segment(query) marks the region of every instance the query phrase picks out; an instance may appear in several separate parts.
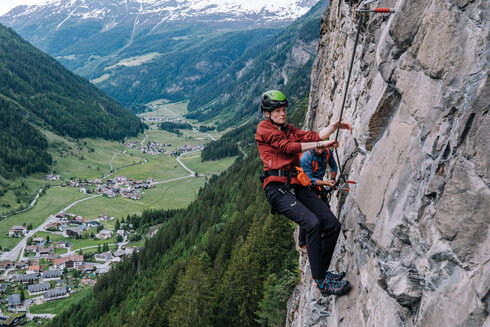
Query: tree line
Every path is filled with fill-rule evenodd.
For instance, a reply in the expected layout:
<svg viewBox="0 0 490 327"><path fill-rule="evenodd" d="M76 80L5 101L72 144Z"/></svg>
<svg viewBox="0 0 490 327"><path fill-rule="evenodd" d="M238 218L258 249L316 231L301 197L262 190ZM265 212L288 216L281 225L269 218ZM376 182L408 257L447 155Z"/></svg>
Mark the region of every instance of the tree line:
<svg viewBox="0 0 490 327"><path fill-rule="evenodd" d="M180 129L188 129L188 130L192 129L192 125L188 123L184 123L166 122L162 122L159 126L160 129L179 135L182 135L182 132L180 132Z"/></svg>
<svg viewBox="0 0 490 327"><path fill-rule="evenodd" d="M257 120L253 119L244 125L224 134L219 140L208 143L201 153L202 161L216 160L228 157L236 156L240 154L239 146L241 146L243 151L247 151L254 142L254 137L256 130Z"/></svg>

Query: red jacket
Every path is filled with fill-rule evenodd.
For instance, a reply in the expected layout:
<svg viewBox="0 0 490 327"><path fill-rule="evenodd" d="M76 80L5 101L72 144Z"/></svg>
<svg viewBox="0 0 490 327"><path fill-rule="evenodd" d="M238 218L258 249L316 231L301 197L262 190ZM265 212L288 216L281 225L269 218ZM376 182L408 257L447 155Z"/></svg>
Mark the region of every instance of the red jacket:
<svg viewBox="0 0 490 327"><path fill-rule="evenodd" d="M294 170L296 166L300 166L298 154L301 153L301 143L310 142L316 142L321 141L318 132L304 131L294 127L290 123L280 130L273 123L268 120L264 120L258 124L255 138L261 158L264 164L264 171L280 169L285 170ZM263 187L265 188L268 183L274 181L286 183L288 178L277 176L268 176L264 182ZM299 184L299 182L294 176L291 180L291 184Z"/></svg>

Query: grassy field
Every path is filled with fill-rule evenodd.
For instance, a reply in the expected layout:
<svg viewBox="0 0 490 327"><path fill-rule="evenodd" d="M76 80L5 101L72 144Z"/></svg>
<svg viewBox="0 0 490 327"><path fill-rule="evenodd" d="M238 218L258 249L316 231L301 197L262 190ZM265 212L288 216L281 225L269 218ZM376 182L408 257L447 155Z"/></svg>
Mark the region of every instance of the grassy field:
<svg viewBox="0 0 490 327"><path fill-rule="evenodd" d="M164 117L173 118L183 118L183 115L187 113L187 106L189 101L185 100L185 101L167 103L163 100L156 100L148 104L152 109L152 111L148 111L144 113L138 114L139 117L145 117L149 116L166 118Z"/></svg>
<svg viewBox="0 0 490 327"><path fill-rule="evenodd" d="M55 255L59 255L67 253L67 249L65 248L55 248Z"/></svg>
<svg viewBox="0 0 490 327"><path fill-rule="evenodd" d="M101 244L100 241L96 243L98 244L93 244L93 246L95 246L97 246L89 249L85 249L81 252L83 252L83 254L88 254L97 253L98 249L98 246L99 242L101 246L105 243L102 243ZM110 245L109 248L109 250L115 250L119 247L116 245ZM91 245L88 246L92 246L92 245Z"/></svg>
<svg viewBox="0 0 490 327"><path fill-rule="evenodd" d="M199 150L198 152L194 152L186 154L181 157L181 161L190 169L200 174L210 175L213 174L217 174L226 169L235 161L236 157L226 158L221 160L201 162L201 153Z"/></svg>
<svg viewBox="0 0 490 327"><path fill-rule="evenodd" d="M120 197L112 199L105 197L101 197L81 203L73 207L70 211L85 218L90 220L102 214L113 216L119 219L124 218L129 214L141 214L144 209L156 209L160 208L167 209L184 208L197 197L200 187L204 186L205 180L203 177L195 178L191 177L186 179L156 185L155 188L145 190L142 200L133 200ZM111 228L109 223L104 222L105 228Z"/></svg>
<svg viewBox="0 0 490 327"><path fill-rule="evenodd" d="M70 155L65 156L57 151L53 156L56 161L56 166L55 173L59 174L64 179L69 179L72 177L85 178L90 180L101 177L110 171L112 166L113 170L139 162L138 159L122 154L126 148L123 144L99 139L94 140L88 139L82 139L80 143L84 144L84 148L80 149L70 150Z"/></svg>
<svg viewBox="0 0 490 327"><path fill-rule="evenodd" d="M21 239L12 238L8 237L8 233L11 227L15 225L32 224L34 228L40 225L49 216L58 212L75 201L89 196L80 193L78 188L68 188L54 187L49 189L48 189L45 195L40 197L33 208L25 212L8 217L0 221L0 246L11 248L17 244Z"/></svg>
<svg viewBox="0 0 490 327"><path fill-rule="evenodd" d="M145 180L149 177L153 177L157 181L161 181L181 177L188 175L188 172L181 167L177 162L175 158L169 155L155 155L153 156L145 154L133 149L130 153L148 160L148 162L138 165L122 169L112 176L122 175L140 180Z"/></svg>
<svg viewBox="0 0 490 327"><path fill-rule="evenodd" d="M60 183L55 183L44 181L43 178L44 174L37 174L26 177L19 178L14 181L10 181L0 177L0 184L5 186L6 193L2 196L0 196L0 216L20 209L20 206L27 207L32 199L34 198L40 188L47 184L55 185ZM18 197L14 192L18 192L20 196ZM5 187L0 186L0 190Z"/></svg>
<svg viewBox="0 0 490 327"><path fill-rule="evenodd" d="M203 144L203 142L207 143L213 140L208 136L210 135L214 137L215 139L219 139L222 135L223 133L216 132L214 131L206 132L202 132L194 130L182 130L183 136L195 140L200 144Z"/></svg>
<svg viewBox="0 0 490 327"><path fill-rule="evenodd" d="M128 245L130 246L133 247L143 247L145 244L146 240L145 239L135 242L132 243Z"/></svg>
<svg viewBox="0 0 490 327"><path fill-rule="evenodd" d="M68 240L72 243L71 251L77 250L86 247L94 246L98 246L98 244L101 244L101 246L105 243L112 244L116 243L115 241L115 237L112 237L112 238L104 240L81 239L77 240L73 239ZM84 254L85 252L86 251L82 250ZM97 248L94 249L97 250Z"/></svg>
<svg viewBox="0 0 490 327"><path fill-rule="evenodd" d="M30 312L34 314L49 313L59 313L63 310L69 308L72 304L76 303L87 294L90 292L90 288L86 288L73 294L66 298L48 302L43 304L30 306Z"/></svg>
<svg viewBox="0 0 490 327"><path fill-rule="evenodd" d="M32 238L38 237L42 237L45 240L47 240L47 236L49 236L51 242L53 242L61 240L65 240L66 238L59 234L56 234L48 232L38 231L40 232L35 233L33 237Z"/></svg>

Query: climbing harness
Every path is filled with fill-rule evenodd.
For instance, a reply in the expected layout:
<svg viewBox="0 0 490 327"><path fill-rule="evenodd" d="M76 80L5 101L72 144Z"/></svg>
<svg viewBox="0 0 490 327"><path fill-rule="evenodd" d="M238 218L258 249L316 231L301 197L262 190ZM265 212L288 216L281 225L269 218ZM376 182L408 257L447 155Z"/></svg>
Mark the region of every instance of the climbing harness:
<svg viewBox="0 0 490 327"><path fill-rule="evenodd" d="M272 170L262 171L260 174L260 180L263 184L265 180L268 177L272 176L287 177L287 182L281 186L278 190L282 195L284 195L289 192L293 195L295 195L295 191L293 187L291 185L291 178L293 177L297 177L298 173L297 171L290 170L274 169L276 170ZM274 214L278 214L277 210L271 204L270 209L271 214L276 215Z"/></svg>
<svg viewBox="0 0 490 327"><path fill-rule="evenodd" d="M386 13L390 14L395 12L395 8L379 8L369 9L367 5L378 0L363 0L355 11L361 14L357 25L357 29L349 70L345 89L342 104L339 118L339 122L336 131L335 142L337 142L346 101L350 80L358 42L362 21L364 16L363 13L369 13L367 12L378 13ZM345 165L341 166L340 163L337 148L334 148L336 160L340 167L339 172L338 178L332 190L341 189L348 191L350 191L350 189L346 187L350 183L354 184L357 182L347 180L343 172Z"/></svg>

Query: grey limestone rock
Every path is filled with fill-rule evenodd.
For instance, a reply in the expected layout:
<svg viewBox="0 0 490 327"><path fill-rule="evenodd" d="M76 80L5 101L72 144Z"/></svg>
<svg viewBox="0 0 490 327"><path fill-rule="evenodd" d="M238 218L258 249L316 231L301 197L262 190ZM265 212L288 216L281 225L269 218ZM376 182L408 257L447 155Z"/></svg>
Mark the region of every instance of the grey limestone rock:
<svg viewBox="0 0 490 327"><path fill-rule="evenodd" d="M343 118L353 124L353 135L341 130L339 152L341 164L347 163L345 172L349 178L358 182L347 195L335 194L330 204L343 226L330 270L347 270L347 279L353 284L350 293L341 297L320 298L312 283L306 255L300 257L302 281L289 301L287 326L489 326L490 294L490 150L490 126L488 115L490 103L489 60L490 2L485 0L379 0L372 5L383 7L395 7L396 14L368 14L364 17ZM306 129L317 130L339 117L359 15L353 13L359 2L334 0L324 14L317 56L313 67L309 107L305 122Z"/></svg>

